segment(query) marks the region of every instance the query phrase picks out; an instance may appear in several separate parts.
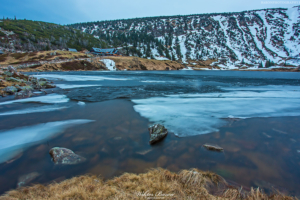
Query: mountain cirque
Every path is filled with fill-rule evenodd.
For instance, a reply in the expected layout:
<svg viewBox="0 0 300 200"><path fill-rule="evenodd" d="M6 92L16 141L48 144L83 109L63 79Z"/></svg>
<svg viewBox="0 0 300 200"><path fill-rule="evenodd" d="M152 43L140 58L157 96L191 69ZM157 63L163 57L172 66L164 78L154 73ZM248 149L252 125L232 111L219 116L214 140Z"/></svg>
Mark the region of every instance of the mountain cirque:
<svg viewBox="0 0 300 200"><path fill-rule="evenodd" d="M165 59L164 57L175 60L182 60L183 63L187 63L195 65L194 61L209 60L217 59L216 62L211 63L211 66L232 69L244 67L259 67L267 65L267 61L276 63L273 65L286 66L298 66L300 59L299 55L300 51L298 48L299 42L300 23L299 18L299 6L287 9L283 8L256 10L231 13L223 13L201 14L182 16L169 16L116 20L73 24L71 26L93 35L94 37L107 40L110 44L126 47L128 55L139 55L141 57L150 57L158 59ZM134 47L136 50L129 50Z"/></svg>

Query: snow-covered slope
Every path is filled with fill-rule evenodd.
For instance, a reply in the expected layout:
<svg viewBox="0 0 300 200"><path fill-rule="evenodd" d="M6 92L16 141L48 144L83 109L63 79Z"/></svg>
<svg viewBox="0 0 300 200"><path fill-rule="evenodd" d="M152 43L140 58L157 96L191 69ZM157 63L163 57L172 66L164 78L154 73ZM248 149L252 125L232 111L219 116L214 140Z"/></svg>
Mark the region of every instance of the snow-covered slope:
<svg viewBox="0 0 300 200"><path fill-rule="evenodd" d="M184 63L190 63L196 60L201 60L216 59L215 66L226 66L230 68L234 68L243 66L252 67L264 66L267 61L273 62L277 65L292 65L297 66L300 64L299 57L300 49L298 46L300 42L299 35L300 31L299 6L287 9L282 8L257 10L234 13L206 14L183 16L155 17L97 22L93 23L74 24L73 27L80 29L85 32L106 40L110 41L112 45L125 46L126 44L126 49L135 47L136 51L126 51L130 55L137 55L143 57L150 57L158 59L163 59L167 58L175 60L180 60Z"/></svg>

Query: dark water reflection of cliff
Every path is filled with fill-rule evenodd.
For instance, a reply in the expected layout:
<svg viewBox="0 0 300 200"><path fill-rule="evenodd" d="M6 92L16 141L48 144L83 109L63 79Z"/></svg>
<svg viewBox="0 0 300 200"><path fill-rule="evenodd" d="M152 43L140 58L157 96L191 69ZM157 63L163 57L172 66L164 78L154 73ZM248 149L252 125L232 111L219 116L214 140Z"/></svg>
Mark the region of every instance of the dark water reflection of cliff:
<svg viewBox="0 0 300 200"><path fill-rule="evenodd" d="M32 182L35 183L48 183L52 181L59 181L82 174L100 174L105 178L110 178L126 172L140 173L155 167L163 167L175 172L183 169L196 168L213 171L221 175L228 180L241 184L246 187L256 186L264 189L269 192L274 188L288 192L293 195L299 195L300 175L299 167L300 163L300 153L296 152L300 149L300 138L298 125L300 121L300 117L254 118L242 120L229 120L227 125L221 128L219 132L183 138L177 138L171 132L164 141L153 146L148 145L149 136L147 128L149 124L148 120L139 116L133 109L133 103L127 100L114 100L96 103L87 103L85 107L76 106L66 109L45 114L38 113L1 117L0 126L8 129L17 126L23 126L53 121L57 121L77 118L95 120L95 122L69 128L57 137L50 139L42 144L35 145L19 154L17 159L10 163L1 163L0 170L1 193L16 187L19 176L33 172L37 172L41 175ZM52 162L48 153L50 148L55 146L69 148L87 158L87 162L78 165L68 166L55 166ZM220 145L225 149L225 153L208 152L200 146L206 143L211 143Z"/></svg>

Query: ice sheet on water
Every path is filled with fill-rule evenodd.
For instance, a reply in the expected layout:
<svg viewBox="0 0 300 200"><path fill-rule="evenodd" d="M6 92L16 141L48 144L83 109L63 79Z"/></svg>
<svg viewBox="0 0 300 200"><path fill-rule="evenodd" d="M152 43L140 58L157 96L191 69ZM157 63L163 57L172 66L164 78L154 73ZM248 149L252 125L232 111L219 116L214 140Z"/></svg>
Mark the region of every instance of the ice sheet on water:
<svg viewBox="0 0 300 200"><path fill-rule="evenodd" d="M51 80L56 80L73 81L94 81L111 80L120 80L124 81L129 79L124 78L104 77L106 76L97 76L79 75L68 75L50 74L41 74L39 75L34 75L35 77L40 78L45 78Z"/></svg>
<svg viewBox="0 0 300 200"><path fill-rule="evenodd" d="M19 153L21 149L23 150L31 146L39 143L44 141L49 138L53 137L68 128L77 125L93 122L93 120L81 119L75 119L71 120L51 122L30 126L17 128L11 130L0 132L0 163L7 161L15 156Z"/></svg>
<svg viewBox="0 0 300 200"><path fill-rule="evenodd" d="M81 106L84 106L85 104L85 102L79 101L77 104Z"/></svg>
<svg viewBox="0 0 300 200"><path fill-rule="evenodd" d="M153 81L149 80L147 81L141 81L139 82L152 83L163 83L167 81L159 81L151 80Z"/></svg>
<svg viewBox="0 0 300 200"><path fill-rule="evenodd" d="M0 105L5 105L15 103L33 102L48 103L64 103L69 101L69 100L65 95L53 94L49 94L49 95L34 97L22 99L19 99L10 101L0 102Z"/></svg>
<svg viewBox="0 0 300 200"><path fill-rule="evenodd" d="M0 113L0 116L12 115L25 114L33 113L44 112L48 112L64 109L69 107L66 106L42 106L38 107L34 107L20 110L16 110Z"/></svg>
<svg viewBox="0 0 300 200"><path fill-rule="evenodd" d="M56 84L57 87L64 89L69 89L76 88L87 87L102 86L100 85L77 85L63 84Z"/></svg>
<svg viewBox="0 0 300 200"><path fill-rule="evenodd" d="M164 97L132 100L135 104L134 109L149 120L158 123L163 123L169 130L174 132L178 136L182 137L209 133L218 130L218 128L226 123L222 118L228 118L228 116L233 116L237 118L266 117L293 116L300 116L300 87L276 87L276 91L274 88L265 86L264 90L254 91L247 91L243 88L237 89L224 93L187 94L177 95L171 95Z"/></svg>

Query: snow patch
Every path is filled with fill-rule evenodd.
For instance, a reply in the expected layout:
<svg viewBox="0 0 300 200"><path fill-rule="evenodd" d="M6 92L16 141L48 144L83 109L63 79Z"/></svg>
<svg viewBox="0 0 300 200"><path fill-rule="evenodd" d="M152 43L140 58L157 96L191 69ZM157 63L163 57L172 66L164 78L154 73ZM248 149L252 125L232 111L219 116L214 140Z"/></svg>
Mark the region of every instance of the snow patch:
<svg viewBox="0 0 300 200"><path fill-rule="evenodd" d="M101 61L106 65L107 69L109 69L111 71L116 71L116 69L115 62L113 60L107 59L101 59L103 60L99 60Z"/></svg>

